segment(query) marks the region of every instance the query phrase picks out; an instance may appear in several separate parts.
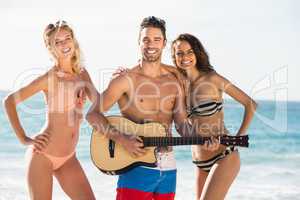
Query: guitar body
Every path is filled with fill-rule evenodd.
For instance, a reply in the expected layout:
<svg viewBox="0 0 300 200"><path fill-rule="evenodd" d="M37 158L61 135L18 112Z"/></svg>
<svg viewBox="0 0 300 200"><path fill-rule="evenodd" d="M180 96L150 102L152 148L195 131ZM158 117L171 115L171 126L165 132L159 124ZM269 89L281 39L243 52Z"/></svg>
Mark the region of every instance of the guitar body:
<svg viewBox="0 0 300 200"><path fill-rule="evenodd" d="M136 158L132 156L125 150L121 144L116 143L104 136L104 134L96 132L94 129L91 138L90 148L91 158L95 166L104 173L111 175L115 175L123 173L137 166L141 165L151 167L156 167L156 147L146 147L147 151L145 155ZM161 124L153 122L144 124L137 124L123 117L117 116L109 116L107 118L111 125L121 132L128 134L133 135L148 137L166 137L166 130Z"/></svg>

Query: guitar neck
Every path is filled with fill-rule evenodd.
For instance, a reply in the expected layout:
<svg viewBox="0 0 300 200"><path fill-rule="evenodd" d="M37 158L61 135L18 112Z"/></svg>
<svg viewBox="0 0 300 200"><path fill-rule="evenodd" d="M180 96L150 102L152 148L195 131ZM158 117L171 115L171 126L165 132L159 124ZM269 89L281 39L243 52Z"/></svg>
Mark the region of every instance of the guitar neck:
<svg viewBox="0 0 300 200"><path fill-rule="evenodd" d="M145 147L164 146L171 146L190 145L203 145L206 141L210 140L210 137L191 136L193 137L142 137L143 141ZM229 136L225 135L227 136L219 136L219 143L228 146L233 145L237 146L248 147L248 136Z"/></svg>
<svg viewBox="0 0 300 200"><path fill-rule="evenodd" d="M171 146L188 145L199 145L204 144L205 139L202 137L144 137L143 139L144 145L145 147L162 146Z"/></svg>

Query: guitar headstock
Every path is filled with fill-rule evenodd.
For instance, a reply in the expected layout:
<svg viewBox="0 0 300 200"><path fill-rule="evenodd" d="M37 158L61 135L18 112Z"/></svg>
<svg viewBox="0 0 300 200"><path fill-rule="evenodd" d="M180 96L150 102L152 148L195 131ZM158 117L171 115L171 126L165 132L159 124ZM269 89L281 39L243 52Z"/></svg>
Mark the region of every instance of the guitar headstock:
<svg viewBox="0 0 300 200"><path fill-rule="evenodd" d="M249 147L249 141L248 143L249 138L248 135L242 136L232 136L226 135L224 136L220 136L219 141L220 139L220 144L222 144L226 146L234 146Z"/></svg>

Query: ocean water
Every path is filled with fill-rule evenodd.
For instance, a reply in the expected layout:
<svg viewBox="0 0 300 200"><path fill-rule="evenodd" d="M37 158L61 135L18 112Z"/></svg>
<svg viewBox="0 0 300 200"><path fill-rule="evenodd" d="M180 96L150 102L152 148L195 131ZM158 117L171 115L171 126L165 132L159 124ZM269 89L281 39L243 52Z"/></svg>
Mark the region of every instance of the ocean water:
<svg viewBox="0 0 300 200"><path fill-rule="evenodd" d="M232 185L225 200L300 200L300 106L300 102L286 102L258 101L259 105L256 115L248 131L250 138L250 148L239 148L242 163L240 173ZM24 154L27 149L18 142L8 122L1 104L0 112L0 200L23 200L28 199L25 175L25 165ZM89 144L91 129L85 121L81 127L80 139L77 148L77 155L86 173L94 191L97 199L114 199L117 177L113 176L104 175L94 167L90 159L89 150ZM194 199L195 195L194 189L195 185L195 167L191 162L190 146L175 147L178 171L177 190L176 199L181 200L190 200ZM32 135L39 131L45 121L45 106L41 95L36 95L18 107L20 117L27 134ZM238 104L232 100L225 100L225 119L226 125L230 131L234 134L237 130L242 120L243 108ZM53 194L53 200L64 200L69 198L63 192L56 181L54 181ZM109 114L119 114L118 108L115 105ZM0 91L0 101L7 94Z"/></svg>

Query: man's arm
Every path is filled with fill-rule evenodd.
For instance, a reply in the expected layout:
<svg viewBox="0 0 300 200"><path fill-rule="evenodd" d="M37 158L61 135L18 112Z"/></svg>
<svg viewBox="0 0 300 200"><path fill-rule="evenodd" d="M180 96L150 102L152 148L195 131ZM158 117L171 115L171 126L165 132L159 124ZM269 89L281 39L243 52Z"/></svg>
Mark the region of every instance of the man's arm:
<svg viewBox="0 0 300 200"><path fill-rule="evenodd" d="M178 133L182 136L189 136L193 134L193 128L187 116L186 105L186 98L185 96L187 91L187 81L185 77L181 74L177 68L173 66L165 65L165 69L171 73L177 79L177 83L176 85L177 89L177 93L175 101L175 108L173 111L173 118L175 123L175 127Z"/></svg>
<svg viewBox="0 0 300 200"><path fill-rule="evenodd" d="M142 149L143 145L142 143L137 141L137 138L133 137L130 138L125 136L124 134L120 132L112 126L110 124L106 117L101 113L108 111L121 97L124 94L130 90L130 86L131 80L127 73L119 76L111 81L107 89L99 96L97 98L89 110L86 117L87 121L95 128L97 132L103 133L107 137L113 140L122 144L128 151L134 155L138 156L144 153L144 150Z"/></svg>
<svg viewBox="0 0 300 200"><path fill-rule="evenodd" d="M178 133L182 136L190 136L194 133L193 128L187 116L186 105L185 94L182 85L178 84L177 85L178 90L175 101L175 106L173 112L173 118L175 123L175 127Z"/></svg>

